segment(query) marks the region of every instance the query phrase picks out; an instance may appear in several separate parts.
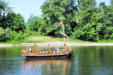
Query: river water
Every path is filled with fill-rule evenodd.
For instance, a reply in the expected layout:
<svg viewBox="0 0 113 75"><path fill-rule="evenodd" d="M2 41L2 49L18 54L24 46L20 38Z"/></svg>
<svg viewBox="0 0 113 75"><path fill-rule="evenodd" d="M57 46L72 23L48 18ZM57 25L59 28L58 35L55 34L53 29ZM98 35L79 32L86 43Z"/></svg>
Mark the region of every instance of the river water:
<svg viewBox="0 0 113 75"><path fill-rule="evenodd" d="M89 47L85 46L87 47L73 47L74 53L73 51L73 55L71 59L53 59L49 60L45 59L41 60L28 60L24 59L21 55L21 51L22 47L6 47L0 48L0 75L113 75L113 47L109 46L97 46Z"/></svg>

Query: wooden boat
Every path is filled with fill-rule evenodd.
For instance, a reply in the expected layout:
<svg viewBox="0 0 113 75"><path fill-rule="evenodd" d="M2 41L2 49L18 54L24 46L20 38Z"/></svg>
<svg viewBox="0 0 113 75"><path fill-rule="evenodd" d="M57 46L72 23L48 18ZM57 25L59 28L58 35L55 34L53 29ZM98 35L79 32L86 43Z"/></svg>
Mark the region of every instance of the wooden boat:
<svg viewBox="0 0 113 75"><path fill-rule="evenodd" d="M24 56L27 58L40 58L38 59L46 58L50 59L57 58L64 58L71 57L72 51L73 50L60 51L59 52L55 51L34 51L30 52L27 50L22 50L23 57Z"/></svg>
<svg viewBox="0 0 113 75"><path fill-rule="evenodd" d="M48 46L48 51L40 51L39 49L37 50L33 50L25 48L26 49L21 51L23 56L25 56L27 58L39 58L40 59L45 58L49 59L53 58L51 59L56 58L64 58L71 57L72 53L72 49L68 49L66 46L66 44L65 37L68 35L66 35L64 30L64 26L62 26L63 29L63 33L60 34L64 35L64 42L65 40L64 45L64 49L60 50L50 50L50 43ZM62 22L61 20L61 22L59 26L61 26ZM36 43L34 46L37 47Z"/></svg>

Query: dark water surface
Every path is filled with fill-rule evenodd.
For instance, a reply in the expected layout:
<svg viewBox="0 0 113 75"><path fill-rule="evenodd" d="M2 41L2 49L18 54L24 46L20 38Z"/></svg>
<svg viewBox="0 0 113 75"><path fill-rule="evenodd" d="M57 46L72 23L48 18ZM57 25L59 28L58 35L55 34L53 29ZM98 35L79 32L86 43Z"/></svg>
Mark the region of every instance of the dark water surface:
<svg viewBox="0 0 113 75"><path fill-rule="evenodd" d="M50 60L27 60L23 59L20 52L22 48L23 47L14 47L4 48L0 48L0 75L113 75L113 47L107 46L108 47L103 47L104 46L100 47L73 47L74 50L72 58L73 59L53 60L54 59Z"/></svg>

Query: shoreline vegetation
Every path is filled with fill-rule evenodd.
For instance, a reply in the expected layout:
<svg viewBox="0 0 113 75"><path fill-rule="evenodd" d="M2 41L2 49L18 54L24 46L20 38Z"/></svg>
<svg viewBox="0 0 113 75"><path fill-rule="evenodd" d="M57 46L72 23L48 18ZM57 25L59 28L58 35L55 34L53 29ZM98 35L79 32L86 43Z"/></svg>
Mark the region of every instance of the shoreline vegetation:
<svg viewBox="0 0 113 75"><path fill-rule="evenodd" d="M0 44L2 47L6 45L7 46L20 45L23 43L43 43L52 42L54 43L59 42L58 44L65 41L61 36L63 30L63 34L65 30L65 34L71 37L67 40L66 41L72 43L72 45L76 46L77 45L81 46L84 45L112 45L113 41L113 0L110 0L111 4L107 5L106 6L105 2L102 2L96 6L97 2L98 1L92 0L77 0L79 1L71 0L61 0L63 1L57 0L45 0L43 4L41 6L42 15L40 17L38 16L33 16L36 14L29 16L29 17L27 21L25 23L25 18L20 14L22 13L16 13L11 9L14 7L10 7L6 1L0 0ZM109 43L107 44L101 44L103 43Z"/></svg>
<svg viewBox="0 0 113 75"><path fill-rule="evenodd" d="M32 15L30 16L26 22L25 23L25 18L19 13L15 13L12 9L7 3L6 1L0 0L0 43L1 47L10 46L16 46L25 44L34 43L57 43L58 45L64 42L64 38L60 37L62 36L61 34L62 30L65 31L65 35L66 33L70 38L67 40L66 41L71 43L72 46L95 46L112 45L113 41L113 0L110 0L111 4L107 5L103 2L96 6L97 2L96 0L77 0L79 1L71 0L61 0L63 1L57 0L58 1L52 0L45 0L43 4L41 6L42 14L40 17ZM83 41L86 40L88 41Z"/></svg>
<svg viewBox="0 0 113 75"><path fill-rule="evenodd" d="M47 36L31 36L24 39L25 40L12 41L4 42L0 43L0 47L8 47L19 46L23 46L28 45L26 46L31 46L36 43L38 46L48 46L49 43L51 46L63 46L64 44L64 39L62 38L58 38ZM67 46L113 46L113 40L102 40L93 42L89 41L85 41L79 40L75 39L77 40L73 39L69 38L70 39L66 39L66 42Z"/></svg>

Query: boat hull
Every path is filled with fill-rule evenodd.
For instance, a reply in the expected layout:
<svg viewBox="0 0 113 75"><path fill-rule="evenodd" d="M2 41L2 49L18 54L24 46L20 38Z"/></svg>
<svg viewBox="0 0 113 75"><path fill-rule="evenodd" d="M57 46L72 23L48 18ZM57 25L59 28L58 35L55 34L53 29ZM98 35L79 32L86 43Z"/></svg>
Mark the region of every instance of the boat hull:
<svg viewBox="0 0 113 75"><path fill-rule="evenodd" d="M25 56L26 59L60 59L69 58L73 55L72 54L71 52L70 54L62 55L49 56Z"/></svg>

